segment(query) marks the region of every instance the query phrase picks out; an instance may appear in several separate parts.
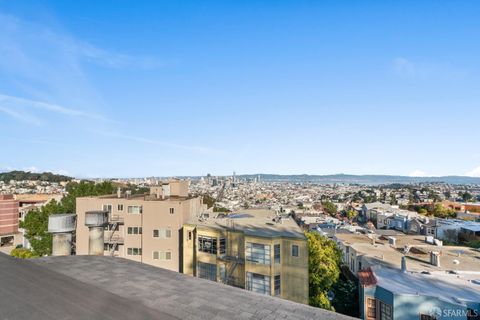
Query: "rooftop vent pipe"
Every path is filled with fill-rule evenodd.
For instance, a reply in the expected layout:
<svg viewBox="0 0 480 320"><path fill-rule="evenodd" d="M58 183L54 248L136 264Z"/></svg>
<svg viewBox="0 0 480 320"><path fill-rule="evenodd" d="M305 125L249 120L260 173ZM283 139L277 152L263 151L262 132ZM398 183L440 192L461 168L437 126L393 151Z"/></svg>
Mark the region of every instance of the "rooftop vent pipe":
<svg viewBox="0 0 480 320"><path fill-rule="evenodd" d="M406 273L407 272L407 268L406 257L404 256L402 256L401 263L401 268L402 272Z"/></svg>
<svg viewBox="0 0 480 320"><path fill-rule="evenodd" d="M52 256L66 256L71 254L72 248L72 239L73 233L76 228L76 214L53 214L49 216L48 223L48 232L52 234L53 237L52 242Z"/></svg>
<svg viewBox="0 0 480 320"><path fill-rule="evenodd" d="M89 255L104 255L104 228L108 222L108 211L89 211L85 213L85 224L89 229Z"/></svg>
<svg viewBox="0 0 480 320"><path fill-rule="evenodd" d="M431 253L430 251L430 262L433 266L440 267L440 253L436 251L432 251Z"/></svg>

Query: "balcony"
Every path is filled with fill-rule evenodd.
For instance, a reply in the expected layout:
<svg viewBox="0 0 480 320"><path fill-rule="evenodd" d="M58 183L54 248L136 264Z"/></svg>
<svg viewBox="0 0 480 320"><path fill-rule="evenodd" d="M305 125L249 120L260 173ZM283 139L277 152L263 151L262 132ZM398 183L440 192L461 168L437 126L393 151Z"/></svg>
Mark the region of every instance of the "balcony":
<svg viewBox="0 0 480 320"><path fill-rule="evenodd" d="M109 223L124 223L124 217L123 213L122 215L115 214L117 215L111 214L110 213L109 219Z"/></svg>
<svg viewBox="0 0 480 320"><path fill-rule="evenodd" d="M120 235L115 233L117 232L113 231L107 231L106 230L104 239L105 243L112 243L123 244L124 242L124 238Z"/></svg>
<svg viewBox="0 0 480 320"><path fill-rule="evenodd" d="M224 254L220 254L218 257L218 259L226 262L231 262L240 264L244 264L245 263L245 259L239 255L238 251L230 251L232 252L227 252Z"/></svg>

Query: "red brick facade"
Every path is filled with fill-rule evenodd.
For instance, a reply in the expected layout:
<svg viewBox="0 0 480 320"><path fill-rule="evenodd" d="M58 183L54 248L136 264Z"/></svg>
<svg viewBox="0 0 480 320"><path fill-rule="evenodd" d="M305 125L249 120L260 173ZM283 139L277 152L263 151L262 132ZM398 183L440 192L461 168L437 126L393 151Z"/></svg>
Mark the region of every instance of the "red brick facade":
<svg viewBox="0 0 480 320"><path fill-rule="evenodd" d="M0 195L0 235L12 234L18 232L19 222L19 205L18 201L14 200L12 195Z"/></svg>

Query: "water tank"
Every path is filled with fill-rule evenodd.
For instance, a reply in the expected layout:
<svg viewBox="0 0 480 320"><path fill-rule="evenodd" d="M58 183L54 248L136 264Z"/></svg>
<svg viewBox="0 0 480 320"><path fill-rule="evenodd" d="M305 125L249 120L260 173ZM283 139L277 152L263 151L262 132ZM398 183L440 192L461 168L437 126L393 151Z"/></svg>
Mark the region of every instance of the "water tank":
<svg viewBox="0 0 480 320"><path fill-rule="evenodd" d="M49 216L48 223L48 232L51 233L67 233L74 232L76 228L76 214L53 214Z"/></svg>
<svg viewBox="0 0 480 320"><path fill-rule="evenodd" d="M108 222L108 211L89 211L85 213L85 225L88 227L101 227L105 226Z"/></svg>

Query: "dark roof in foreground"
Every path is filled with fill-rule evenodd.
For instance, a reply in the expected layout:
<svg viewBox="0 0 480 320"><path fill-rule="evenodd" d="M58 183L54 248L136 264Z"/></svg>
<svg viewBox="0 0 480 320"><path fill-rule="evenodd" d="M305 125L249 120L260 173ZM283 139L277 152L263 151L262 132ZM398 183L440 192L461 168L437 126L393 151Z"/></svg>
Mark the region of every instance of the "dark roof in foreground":
<svg viewBox="0 0 480 320"><path fill-rule="evenodd" d="M21 260L0 254L0 264L2 268L0 275L0 319L185 319L283 319L352 319L342 315L277 298L271 297L162 269L120 258L88 256L49 257L32 260Z"/></svg>

